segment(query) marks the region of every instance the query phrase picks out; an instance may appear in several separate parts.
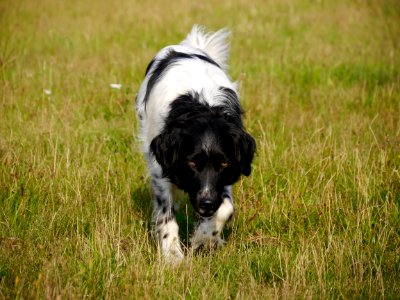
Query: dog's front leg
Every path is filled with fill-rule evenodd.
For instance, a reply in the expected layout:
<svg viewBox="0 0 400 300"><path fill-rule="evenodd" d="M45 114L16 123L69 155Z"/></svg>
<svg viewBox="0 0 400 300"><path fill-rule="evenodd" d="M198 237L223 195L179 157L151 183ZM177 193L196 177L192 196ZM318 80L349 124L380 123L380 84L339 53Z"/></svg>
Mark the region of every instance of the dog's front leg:
<svg viewBox="0 0 400 300"><path fill-rule="evenodd" d="M179 228L175 218L175 212L173 206L173 202L171 190L171 183L166 179L161 177L161 170L153 165L151 170L152 182L151 182L154 195L153 224L154 223L159 246L162 256L169 262L177 262L183 259L184 255L181 246L179 236Z"/></svg>
<svg viewBox="0 0 400 300"><path fill-rule="evenodd" d="M231 186L226 186L223 196L223 200L220 206L216 212L211 217L205 218L201 218L199 223L191 240L192 248L196 251L202 248L207 248L211 249L216 248L225 244L225 241L220 237L223 229L225 225L232 217L234 210L232 193L231 192Z"/></svg>

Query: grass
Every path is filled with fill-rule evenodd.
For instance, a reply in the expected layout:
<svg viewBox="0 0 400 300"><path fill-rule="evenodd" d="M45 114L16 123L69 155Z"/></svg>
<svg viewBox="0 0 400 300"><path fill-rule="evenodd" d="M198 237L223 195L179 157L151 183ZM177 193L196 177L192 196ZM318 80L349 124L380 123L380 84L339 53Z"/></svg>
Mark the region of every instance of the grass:
<svg viewBox="0 0 400 300"><path fill-rule="evenodd" d="M400 277L400 42L400 7L397 1L223 1L219 2L153 1L4 1L0 2L0 64L1 76L0 121L0 298L168 298L209 299L232 298L398 298ZM232 39L231 76L239 80L247 128L258 142L258 151L251 177L240 180L235 188L236 216L231 229L226 231L227 246L213 253L188 257L179 268L169 268L160 262L152 237L148 232L151 207L151 193L144 161L136 138L137 122L133 103L147 64L160 47L181 41L194 23L206 24L212 31L228 25L233 31ZM187 241L193 221L189 205L183 203L179 217L182 238ZM122 90L110 89L110 83L122 83Z"/></svg>

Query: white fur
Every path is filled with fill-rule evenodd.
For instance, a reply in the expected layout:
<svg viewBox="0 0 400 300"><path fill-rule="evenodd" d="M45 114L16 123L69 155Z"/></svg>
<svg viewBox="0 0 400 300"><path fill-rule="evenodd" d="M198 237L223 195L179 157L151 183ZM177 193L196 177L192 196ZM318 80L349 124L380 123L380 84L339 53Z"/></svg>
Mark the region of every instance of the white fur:
<svg viewBox="0 0 400 300"><path fill-rule="evenodd" d="M170 221L164 226L162 226L161 231L159 235L159 244L161 248L162 254L167 260L172 262L181 260L184 256L180 243L179 234L179 229L178 225L175 219ZM162 237L167 236L166 239Z"/></svg>
<svg viewBox="0 0 400 300"><path fill-rule="evenodd" d="M186 39L181 42L181 45L186 45L203 50L205 52L215 61L221 66L224 71L226 71L228 67L227 61L229 57L229 45L227 41L228 36L230 35L230 31L225 28L218 31L214 33L206 33L204 26L194 25L191 32L187 35Z"/></svg>
<svg viewBox="0 0 400 300"><path fill-rule="evenodd" d="M146 94L148 81L152 71L156 66L158 60L165 58L169 50L191 54L201 54L205 53L213 59L222 67L228 59L229 51L229 46L226 42L226 38L229 33L227 30L221 30L213 34L205 34L199 26L194 26L192 30L181 44L165 47L155 56L156 61L145 78L140 87L136 105L138 114L142 116L142 131L140 135L144 148L143 150L146 154L152 139L160 133L163 127L164 121L169 112L169 107L171 103L176 97L189 91L193 91L198 92L203 100L212 106L221 105L219 88L224 87L229 88L237 92L237 87L236 83L232 82L223 69L219 68L212 64L200 60L190 59L181 61L168 70L161 80L154 86L150 94L147 104L143 103Z"/></svg>

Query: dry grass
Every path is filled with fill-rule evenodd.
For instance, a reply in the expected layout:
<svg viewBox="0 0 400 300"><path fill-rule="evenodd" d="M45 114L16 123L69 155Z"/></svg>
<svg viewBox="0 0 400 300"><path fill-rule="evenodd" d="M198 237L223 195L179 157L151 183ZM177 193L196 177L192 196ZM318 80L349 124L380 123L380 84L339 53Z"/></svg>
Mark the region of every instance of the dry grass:
<svg viewBox="0 0 400 300"><path fill-rule="evenodd" d="M144 3L97 1L4 1L0 3L0 59L1 77L0 120L0 298L209 298L398 298L400 275L400 46L400 7L396 1L233 1L211 2L161 1ZM143 157L139 152L136 138L137 124L133 102L147 64L159 48L182 39L194 23L204 24L214 30L228 25L233 30L232 43L231 76L239 79L248 128L258 142L258 152L251 177L240 180L235 189L237 214L231 229L226 231L227 247L214 253L188 257L178 269L172 269L161 264L152 238L148 233L151 195ZM193 222L190 207L184 204L179 217L183 238L186 242ZM122 90L111 90L109 83L122 83Z"/></svg>

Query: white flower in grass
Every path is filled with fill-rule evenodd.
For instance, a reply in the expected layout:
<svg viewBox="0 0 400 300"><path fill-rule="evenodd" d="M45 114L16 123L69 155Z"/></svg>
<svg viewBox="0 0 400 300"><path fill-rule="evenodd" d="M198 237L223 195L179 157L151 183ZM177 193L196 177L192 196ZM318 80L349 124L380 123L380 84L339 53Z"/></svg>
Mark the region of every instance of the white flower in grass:
<svg viewBox="0 0 400 300"><path fill-rule="evenodd" d="M47 89L44 89L44 93L47 95L51 95L52 94L51 90Z"/></svg>
<svg viewBox="0 0 400 300"><path fill-rule="evenodd" d="M112 89L121 89L122 85L123 84L111 83L110 86Z"/></svg>

